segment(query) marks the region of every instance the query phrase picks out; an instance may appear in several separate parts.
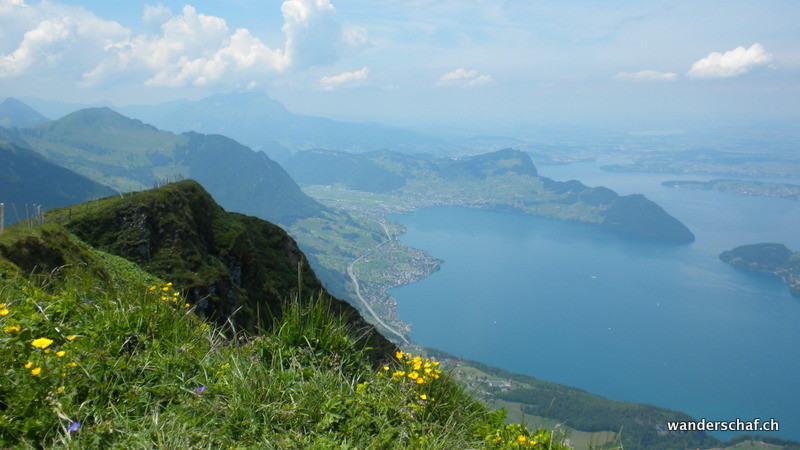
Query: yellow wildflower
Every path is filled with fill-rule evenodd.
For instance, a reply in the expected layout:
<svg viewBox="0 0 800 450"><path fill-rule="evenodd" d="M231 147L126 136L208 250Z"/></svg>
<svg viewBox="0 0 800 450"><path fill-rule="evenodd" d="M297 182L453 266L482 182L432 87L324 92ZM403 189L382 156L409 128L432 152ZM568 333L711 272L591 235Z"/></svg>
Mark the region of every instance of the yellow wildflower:
<svg viewBox="0 0 800 450"><path fill-rule="evenodd" d="M33 363L32 362L28 362L24 367L27 369L30 369L33 365Z"/></svg>
<svg viewBox="0 0 800 450"><path fill-rule="evenodd" d="M3 328L3 331L7 333L16 332L17 332L21 331L21 327L18 325L15 325L11 326L7 326Z"/></svg>
<svg viewBox="0 0 800 450"><path fill-rule="evenodd" d="M74 335L71 335L66 337L66 338L68 341L72 341L78 336Z"/></svg>
<svg viewBox="0 0 800 450"><path fill-rule="evenodd" d="M387 371L391 370L390 369L389 366L384 365L382 368L382 370Z"/></svg>
<svg viewBox="0 0 800 450"><path fill-rule="evenodd" d="M74 362L71 362L66 365L69 367L76 367L78 364Z"/></svg>
<svg viewBox="0 0 800 450"><path fill-rule="evenodd" d="M405 376L405 372L403 371L395 371L392 376L395 377L401 377Z"/></svg>
<svg viewBox="0 0 800 450"><path fill-rule="evenodd" d="M408 377L412 379L413 379L417 380L415 379L419 378L419 373L415 371L408 373Z"/></svg>
<svg viewBox="0 0 800 450"><path fill-rule="evenodd" d="M173 284L170 282L169 281L166 285L166 286L171 287Z"/></svg>
<svg viewBox="0 0 800 450"><path fill-rule="evenodd" d="M2 309L0 309L0 316L5 316L9 314L9 310L4 308Z"/></svg>
<svg viewBox="0 0 800 450"><path fill-rule="evenodd" d="M426 394L422 394L418 397L423 400L427 400L427 396Z"/></svg>
<svg viewBox="0 0 800 450"><path fill-rule="evenodd" d="M397 351L395 355L397 359L403 359L404 355L405 354L401 351Z"/></svg>
<svg viewBox="0 0 800 450"><path fill-rule="evenodd" d="M153 291L157 289L157 287L156 286L152 286L148 289L151 291Z"/></svg>
<svg viewBox="0 0 800 450"><path fill-rule="evenodd" d="M57 352L56 351L56 355L59 357L63 357L66 353L66 352L62 350Z"/></svg>
<svg viewBox="0 0 800 450"><path fill-rule="evenodd" d="M185 303L184 306L185 307L189 307L192 306L188 303Z"/></svg>
<svg viewBox="0 0 800 450"><path fill-rule="evenodd" d="M30 371L31 374L37 376L35 375L39 375L41 373L41 369L40 367L36 367Z"/></svg>
<svg viewBox="0 0 800 450"><path fill-rule="evenodd" d="M65 389L65 387L64 386L60 386L57 390L56 393L58 394L62 393Z"/></svg>
<svg viewBox="0 0 800 450"><path fill-rule="evenodd" d="M53 341L53 340L46 338L39 338L33 341L32 341L31 345L38 348L45 349L54 342Z"/></svg>
<svg viewBox="0 0 800 450"><path fill-rule="evenodd" d="M45 349L43 352L46 354L50 353L50 349Z"/></svg>
<svg viewBox="0 0 800 450"><path fill-rule="evenodd" d="M166 291L165 292L169 290L169 288L165 286L165 287L162 288L162 291Z"/></svg>
<svg viewBox="0 0 800 450"><path fill-rule="evenodd" d="M518 441L522 443L526 442L527 440L527 438L523 435L519 435L517 438Z"/></svg>

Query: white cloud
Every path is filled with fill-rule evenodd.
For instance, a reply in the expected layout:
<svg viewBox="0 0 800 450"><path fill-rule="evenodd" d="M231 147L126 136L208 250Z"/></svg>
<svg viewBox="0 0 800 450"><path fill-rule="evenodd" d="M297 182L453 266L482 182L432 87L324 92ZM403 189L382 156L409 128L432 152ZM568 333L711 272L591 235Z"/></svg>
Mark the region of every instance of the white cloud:
<svg viewBox="0 0 800 450"><path fill-rule="evenodd" d="M301 69L313 66L321 66L334 62L350 51L366 43L366 30L360 27L350 26L343 28L335 19L335 9L329 0L285 0L281 7L284 19L282 30L286 36L285 53L292 62L294 68Z"/></svg>
<svg viewBox="0 0 800 450"><path fill-rule="evenodd" d="M153 5L145 4L142 19L144 23L154 31L158 31L161 27L164 24L174 17L170 9L159 3L158 5Z"/></svg>
<svg viewBox="0 0 800 450"><path fill-rule="evenodd" d="M0 0L0 78L25 75L66 76L89 86L125 82L155 86L177 87L191 85L225 84L241 87L255 85L276 74L331 63L367 43L366 31L361 27L339 25L335 17L336 12L329 0L285 0L282 4L284 43L279 47L271 48L245 28L231 30L223 18L202 14L190 5L184 6L180 14L175 15L163 5L144 5L142 21L150 29L148 33L132 37L129 30L116 23L100 19L84 9L47 2L29 8L22 0ZM17 26L16 36L8 36L11 24ZM74 70L61 73L66 60ZM36 67L47 69L37 72ZM59 72L53 71L57 64Z"/></svg>
<svg viewBox="0 0 800 450"><path fill-rule="evenodd" d="M0 27L3 45L0 49L0 78L27 75L48 74L56 73L60 76L77 77L91 64L103 57L105 46L115 41L128 38L128 31L118 23L101 19L81 8L45 3L40 3L34 6L28 5L21 1L11 1L0 4Z"/></svg>
<svg viewBox="0 0 800 450"><path fill-rule="evenodd" d="M369 71L368 67L364 67L357 71L347 72L343 72L339 74L327 77L322 77L319 81L325 91L330 91L342 87L352 87L360 85L368 76Z"/></svg>
<svg viewBox="0 0 800 450"><path fill-rule="evenodd" d="M249 84L256 78L285 70L290 63L282 50L272 50L246 29L237 29L232 34L224 19L197 13L193 7L186 5L181 14L170 18L160 26L160 34L140 36L132 40L120 43L108 48L110 57L85 77L92 82L101 82L106 79L114 79L117 73L146 76L145 85L177 87L189 85L208 85L224 81L237 84Z"/></svg>
<svg viewBox="0 0 800 450"><path fill-rule="evenodd" d="M486 85L492 83L494 80L489 75L478 75L477 70L466 70L462 68L459 68L451 72L442 75L436 84L437 86L450 87L476 87Z"/></svg>
<svg viewBox="0 0 800 450"><path fill-rule="evenodd" d="M760 43L755 43L747 49L740 46L733 50L724 53L714 52L694 63L687 74L688 76L696 78L722 78L736 76L746 73L755 68L761 66L770 65L774 59L772 54L766 52L765 48Z"/></svg>
<svg viewBox="0 0 800 450"><path fill-rule="evenodd" d="M626 72L621 72L615 76L616 79L641 82L642 81L671 81L676 80L678 76L676 73L668 72L662 72L651 70L646 70L632 73Z"/></svg>

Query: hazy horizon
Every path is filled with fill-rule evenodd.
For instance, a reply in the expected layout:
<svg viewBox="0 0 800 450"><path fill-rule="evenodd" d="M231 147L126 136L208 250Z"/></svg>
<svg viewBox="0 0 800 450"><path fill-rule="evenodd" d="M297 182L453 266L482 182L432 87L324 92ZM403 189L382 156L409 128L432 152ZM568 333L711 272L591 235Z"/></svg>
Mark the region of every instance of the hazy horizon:
<svg viewBox="0 0 800 450"><path fill-rule="evenodd" d="M152 104L183 98L196 100L218 92L261 91L283 103L292 112L358 122L367 121L406 126L484 125L488 127L519 126L529 123L568 124L640 121L655 123L698 121L797 120L800 115L800 25L800 4L791 1L731 2L645 1L631 5L626 3L489 1L437 1L415 0L370 1L288 0L282 2L218 1L142 3L134 2L0 0L0 97L32 97L73 103Z"/></svg>

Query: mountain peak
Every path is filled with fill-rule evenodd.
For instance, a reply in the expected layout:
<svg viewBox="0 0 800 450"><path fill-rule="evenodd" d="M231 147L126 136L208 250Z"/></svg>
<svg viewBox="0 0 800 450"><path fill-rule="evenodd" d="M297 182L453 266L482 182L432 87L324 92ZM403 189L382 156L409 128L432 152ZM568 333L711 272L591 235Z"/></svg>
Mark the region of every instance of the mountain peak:
<svg viewBox="0 0 800 450"><path fill-rule="evenodd" d="M500 150L472 157L468 159L482 170L499 170L515 172L521 175L538 176L538 172L529 155L522 151L510 148Z"/></svg>
<svg viewBox="0 0 800 450"><path fill-rule="evenodd" d="M46 122L49 120L26 104L12 97L7 97L0 105L0 126L7 127L29 128Z"/></svg>
<svg viewBox="0 0 800 450"><path fill-rule="evenodd" d="M255 91L245 92L219 93L211 95L200 100L196 103L205 107L214 110L225 108L241 109L247 111L255 109L268 116L274 119L286 117L291 114L282 103L268 96L265 92Z"/></svg>
<svg viewBox="0 0 800 450"><path fill-rule="evenodd" d="M153 126L145 124L140 120L127 117L108 107L93 107L79 110L51 123L54 124L108 126L112 126L116 128L139 129L157 130Z"/></svg>

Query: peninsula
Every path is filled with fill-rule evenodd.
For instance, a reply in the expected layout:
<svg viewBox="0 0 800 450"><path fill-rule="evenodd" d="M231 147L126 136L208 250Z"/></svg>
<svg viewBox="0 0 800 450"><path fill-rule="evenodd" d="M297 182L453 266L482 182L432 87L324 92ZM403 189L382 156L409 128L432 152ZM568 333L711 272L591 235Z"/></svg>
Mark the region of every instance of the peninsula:
<svg viewBox="0 0 800 450"><path fill-rule="evenodd" d="M381 206L400 205L403 210L434 206L462 206L511 212L598 224L626 235L679 244L694 242L694 235L684 224L642 195L621 196L606 187L588 187L576 180L561 182L539 175L529 155L519 150L505 149L489 153L461 158L445 158L426 155L409 155L388 151L354 154L339 151L317 150L299 152L283 166L299 184L318 187L306 190L312 197L330 206L341 207L355 202L361 206L377 204Z"/></svg>
<svg viewBox="0 0 800 450"><path fill-rule="evenodd" d="M771 273L780 277L794 296L800 297L800 253L795 253L788 249L785 245L777 243L761 243L738 247L720 254L720 259L742 269Z"/></svg>
<svg viewBox="0 0 800 450"><path fill-rule="evenodd" d="M707 181L679 180L664 181L662 185L667 187L709 190L752 196L770 197L800 200L800 185L785 183L771 183L748 180L718 179Z"/></svg>

